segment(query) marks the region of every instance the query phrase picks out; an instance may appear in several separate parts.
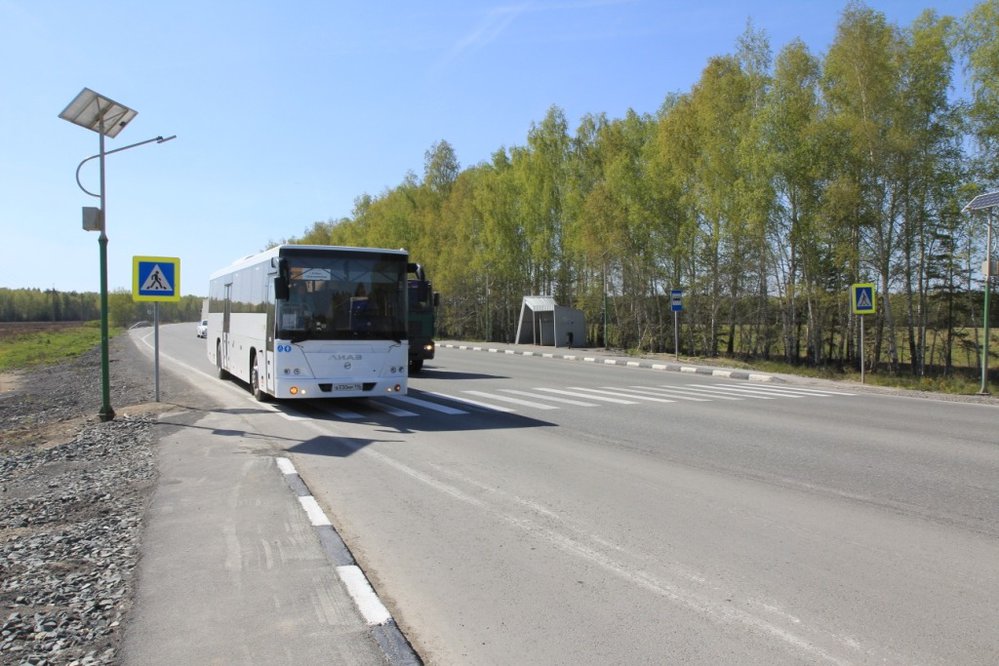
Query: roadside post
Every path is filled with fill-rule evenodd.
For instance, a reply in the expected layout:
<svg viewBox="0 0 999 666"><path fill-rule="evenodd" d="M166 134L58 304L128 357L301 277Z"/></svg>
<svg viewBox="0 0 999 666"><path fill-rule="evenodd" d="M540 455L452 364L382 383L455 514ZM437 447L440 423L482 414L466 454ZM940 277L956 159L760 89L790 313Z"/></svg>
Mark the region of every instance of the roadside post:
<svg viewBox="0 0 999 666"><path fill-rule="evenodd" d="M180 300L180 258L167 257L133 256L133 302L154 302L154 367L155 401L160 402L159 379L159 302L176 302Z"/></svg>
<svg viewBox="0 0 999 666"><path fill-rule="evenodd" d="M963 208L962 212L986 210L988 215L987 226L985 260L983 265L984 285L983 318L984 333L981 354L981 383L979 395L990 395L988 377L990 330L990 312L989 301L992 277L997 274L997 262L993 259L992 242L992 210L999 205L999 190L977 196Z"/></svg>
<svg viewBox="0 0 999 666"><path fill-rule="evenodd" d="M860 315L860 349L861 383L865 384L865 367L866 363L865 356L864 327L864 315L872 314L876 314L876 304L875 285L872 283L856 283L851 285L851 305L853 314Z"/></svg>
<svg viewBox="0 0 999 666"><path fill-rule="evenodd" d="M675 359L679 361L679 314L683 309L682 299L683 293L683 289L673 289L671 292L671 309L674 315L674 339Z"/></svg>

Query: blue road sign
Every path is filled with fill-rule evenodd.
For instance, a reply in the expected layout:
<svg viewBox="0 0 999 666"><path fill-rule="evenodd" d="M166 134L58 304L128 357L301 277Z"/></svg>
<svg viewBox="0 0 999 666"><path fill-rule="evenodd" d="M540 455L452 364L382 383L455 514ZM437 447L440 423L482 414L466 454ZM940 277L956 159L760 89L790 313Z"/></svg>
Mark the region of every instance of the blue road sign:
<svg viewBox="0 0 999 666"><path fill-rule="evenodd" d="M852 313L862 315L876 313L876 306L875 285L872 283L858 283L851 286L851 297Z"/></svg>
<svg viewBox="0 0 999 666"><path fill-rule="evenodd" d="M134 256L133 261L133 301L180 301L180 258L160 257L146 257Z"/></svg>
<svg viewBox="0 0 999 666"><path fill-rule="evenodd" d="M682 301L683 290L675 289L671 291L671 311L678 312L683 310L683 306Z"/></svg>

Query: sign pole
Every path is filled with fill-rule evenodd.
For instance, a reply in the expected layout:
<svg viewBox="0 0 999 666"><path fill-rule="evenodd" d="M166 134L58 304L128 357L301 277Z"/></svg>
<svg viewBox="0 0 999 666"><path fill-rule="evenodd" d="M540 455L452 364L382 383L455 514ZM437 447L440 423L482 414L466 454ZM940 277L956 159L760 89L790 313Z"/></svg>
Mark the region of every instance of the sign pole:
<svg viewBox="0 0 999 666"><path fill-rule="evenodd" d="M864 330L864 321L865 317L861 314L860 319L860 349L859 351L860 355L861 383L865 384L865 353Z"/></svg>
<svg viewBox="0 0 999 666"><path fill-rule="evenodd" d="M159 352L160 348L159 341L159 301L154 302L154 372L155 394L155 402L160 402L159 375Z"/></svg>
<svg viewBox="0 0 999 666"><path fill-rule="evenodd" d="M679 311L674 311L674 338L675 360L679 361L679 334L678 323Z"/></svg>
<svg viewBox="0 0 999 666"><path fill-rule="evenodd" d="M860 347L859 352L861 376L861 384L865 383L865 360L864 321L866 315L876 313L876 300L875 283L856 283L851 286L850 294L852 313L860 317Z"/></svg>
<svg viewBox="0 0 999 666"><path fill-rule="evenodd" d="M674 314L674 343L675 359L679 361L679 313L683 308L682 298L683 294L683 289L673 289L671 292L671 309Z"/></svg>
<svg viewBox="0 0 999 666"><path fill-rule="evenodd" d="M159 306L160 302L180 302L180 259L173 257L133 256L133 302L152 302L154 306L154 369L155 401L160 402L159 369Z"/></svg>

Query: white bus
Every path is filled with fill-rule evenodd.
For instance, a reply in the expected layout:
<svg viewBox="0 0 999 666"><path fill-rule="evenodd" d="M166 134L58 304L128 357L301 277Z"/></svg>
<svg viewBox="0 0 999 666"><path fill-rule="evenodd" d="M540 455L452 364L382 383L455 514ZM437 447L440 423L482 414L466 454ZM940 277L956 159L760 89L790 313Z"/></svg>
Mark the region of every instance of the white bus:
<svg viewBox="0 0 999 666"><path fill-rule="evenodd" d="M406 394L407 386L408 343L407 338L407 254L404 250L297 245L282 245L240 260L210 277L207 337L207 353L220 378L233 376L247 383L257 399L282 398L360 397Z"/></svg>

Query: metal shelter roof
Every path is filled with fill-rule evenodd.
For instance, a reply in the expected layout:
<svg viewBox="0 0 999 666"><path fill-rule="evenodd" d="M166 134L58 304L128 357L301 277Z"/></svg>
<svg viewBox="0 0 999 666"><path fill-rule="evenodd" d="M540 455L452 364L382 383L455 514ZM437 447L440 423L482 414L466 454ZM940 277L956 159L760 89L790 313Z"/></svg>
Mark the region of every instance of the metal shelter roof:
<svg viewBox="0 0 999 666"><path fill-rule="evenodd" d="M522 308L525 306L534 312L549 311L554 311L557 304L556 303L554 297L548 296L524 296L523 299Z"/></svg>

